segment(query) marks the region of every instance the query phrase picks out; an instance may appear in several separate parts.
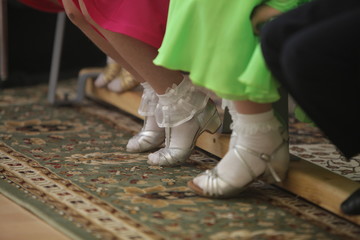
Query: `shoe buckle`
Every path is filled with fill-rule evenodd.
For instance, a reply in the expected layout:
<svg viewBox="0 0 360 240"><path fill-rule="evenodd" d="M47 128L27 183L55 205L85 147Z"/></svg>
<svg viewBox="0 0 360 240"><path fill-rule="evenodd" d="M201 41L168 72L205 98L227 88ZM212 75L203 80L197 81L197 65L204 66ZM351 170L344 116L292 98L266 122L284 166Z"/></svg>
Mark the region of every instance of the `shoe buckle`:
<svg viewBox="0 0 360 240"><path fill-rule="evenodd" d="M272 157L267 154L263 153L261 153L259 157L264 161L266 162L270 162L271 158Z"/></svg>

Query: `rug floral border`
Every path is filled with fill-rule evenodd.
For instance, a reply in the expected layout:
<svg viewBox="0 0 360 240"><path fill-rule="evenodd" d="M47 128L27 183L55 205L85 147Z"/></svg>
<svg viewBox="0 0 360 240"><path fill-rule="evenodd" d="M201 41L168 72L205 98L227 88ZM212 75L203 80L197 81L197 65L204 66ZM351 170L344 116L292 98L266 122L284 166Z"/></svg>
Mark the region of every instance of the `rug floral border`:
<svg viewBox="0 0 360 240"><path fill-rule="evenodd" d="M23 155L15 151L4 143L0 142L0 175L16 184L24 190L29 192L43 202L55 208L57 212L69 220L85 228L96 236L101 239L122 239L126 240L135 239L164 239L162 236L136 221L128 215L120 211L109 204L86 192L73 183L60 177L34 160Z"/></svg>
<svg viewBox="0 0 360 240"><path fill-rule="evenodd" d="M4 143L0 142L0 176L5 179L15 184L25 192L30 194L52 208L59 214L79 227L84 229L99 239L122 239L126 240L141 239L165 239L164 237L138 222L126 214L91 194L86 192L78 186L70 181L62 178L48 169L42 166L36 161L16 151ZM275 189L271 187L262 187L261 190L254 190L259 197L266 198L274 205L286 209L295 215L313 222L333 233L346 239L355 239L358 233L358 228L339 218L323 210L313 207L302 200L285 193L281 194ZM320 221L320 218L327 221Z"/></svg>

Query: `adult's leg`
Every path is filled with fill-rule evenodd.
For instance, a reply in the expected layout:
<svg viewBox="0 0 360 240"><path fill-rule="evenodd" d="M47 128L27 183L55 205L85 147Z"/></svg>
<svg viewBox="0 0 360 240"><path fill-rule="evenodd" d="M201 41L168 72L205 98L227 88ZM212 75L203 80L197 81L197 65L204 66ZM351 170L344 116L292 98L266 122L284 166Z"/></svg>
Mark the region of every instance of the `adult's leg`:
<svg viewBox="0 0 360 240"><path fill-rule="evenodd" d="M348 158L358 154L360 148L358 138L360 134L360 127L356 118L359 114L360 110L358 106L359 98L357 97L360 90L360 33L358 29L360 22L359 2L357 1L346 11L339 11L334 7L333 18L319 24L315 24L301 31L285 43L281 41L280 45L283 50L276 49L267 40L263 46L265 57L269 62L270 68L274 70L274 73L278 73L279 79L288 89L302 107L315 122L328 136L343 153ZM341 204L342 211L346 214L356 215L360 213L360 190L357 190ZM265 39L270 40L272 30L279 31L287 24L286 19L279 18L277 22L268 26ZM290 12L288 17L292 17ZM294 20L298 18L294 15ZM342 2L346 5L347 1ZM308 8L311 9L311 3Z"/></svg>
<svg viewBox="0 0 360 240"><path fill-rule="evenodd" d="M305 4L293 10L283 14L274 20L266 24L261 31L261 45L264 57L266 62L273 74L279 81L284 82L283 67L280 62L281 57L283 52L283 48L288 40L299 31L327 19L330 19L337 15L352 9L358 7L360 2L357 0L343 0L340 5L338 0L315 0Z"/></svg>
<svg viewBox="0 0 360 240"><path fill-rule="evenodd" d="M360 112L358 94L360 90L360 2L356 8L353 8L346 12L336 15L331 18L308 27L295 35L285 44L280 62L283 68L284 79L289 90L294 98L309 116L324 132L335 145L348 157L350 157L360 152L360 145L358 138L360 134L360 126L355 116L358 116Z"/></svg>

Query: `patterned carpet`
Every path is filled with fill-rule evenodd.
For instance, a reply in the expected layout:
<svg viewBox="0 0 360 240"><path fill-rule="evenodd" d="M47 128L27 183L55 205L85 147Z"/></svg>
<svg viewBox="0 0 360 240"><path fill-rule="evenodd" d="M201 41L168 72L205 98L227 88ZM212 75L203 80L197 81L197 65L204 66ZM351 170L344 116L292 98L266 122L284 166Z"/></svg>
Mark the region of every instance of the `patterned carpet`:
<svg viewBox="0 0 360 240"><path fill-rule="evenodd" d="M88 101L84 106L72 107L51 107L46 102L47 87L42 85L28 88L7 89L0 91L0 188L2 193L25 207L74 239L216 239L357 239L360 233L360 228L276 187L259 182L253 183L239 198L228 200L215 200L198 197L186 187L186 183L200 172L215 165L218 159L200 150L196 151L186 163L179 167L165 167L149 166L146 162L147 154L131 154L124 151L128 138L142 127L139 121L119 111ZM348 163L341 161L341 157L316 128L293 121L291 125L291 152L352 179L359 180L355 173L359 171L359 158L354 158Z"/></svg>
<svg viewBox="0 0 360 240"><path fill-rule="evenodd" d="M290 125L290 153L338 174L354 181L360 182L360 156L356 156L348 160L339 153L334 145L332 145L326 137L314 126L304 123L298 122L292 117Z"/></svg>

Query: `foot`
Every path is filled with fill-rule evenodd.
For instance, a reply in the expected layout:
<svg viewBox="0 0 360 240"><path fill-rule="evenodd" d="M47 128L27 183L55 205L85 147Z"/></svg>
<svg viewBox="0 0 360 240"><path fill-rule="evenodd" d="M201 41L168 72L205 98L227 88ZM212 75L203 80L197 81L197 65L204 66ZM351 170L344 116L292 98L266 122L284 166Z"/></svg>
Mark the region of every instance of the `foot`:
<svg viewBox="0 0 360 240"><path fill-rule="evenodd" d="M146 117L144 123L144 125L141 131L130 139L128 142L126 149L129 152L134 152L138 153L145 152L159 148L164 142L165 138L165 132L164 128L161 128L157 126L155 119L156 118L152 116L150 117Z"/></svg>
<svg viewBox="0 0 360 240"><path fill-rule="evenodd" d="M255 180L260 178L267 182L279 182L285 178L288 166L289 158L288 145L278 127L279 125L276 119L272 119L267 123L260 127L255 127L253 133L251 129L252 126L244 124L239 131L235 125L237 137L232 148L227 153L214 169L206 171L196 177L187 185L198 194L203 196L215 198L221 198L232 197L242 191Z"/></svg>
<svg viewBox="0 0 360 240"><path fill-rule="evenodd" d="M179 126L167 128L166 139L166 147L161 149L158 151L149 155L148 158L148 164L153 165L157 165L168 166L177 165L187 160L195 146L196 140L205 130L211 133L215 133L220 126L221 125L221 121L215 105L210 99L205 108L198 113L191 119L179 125Z"/></svg>

